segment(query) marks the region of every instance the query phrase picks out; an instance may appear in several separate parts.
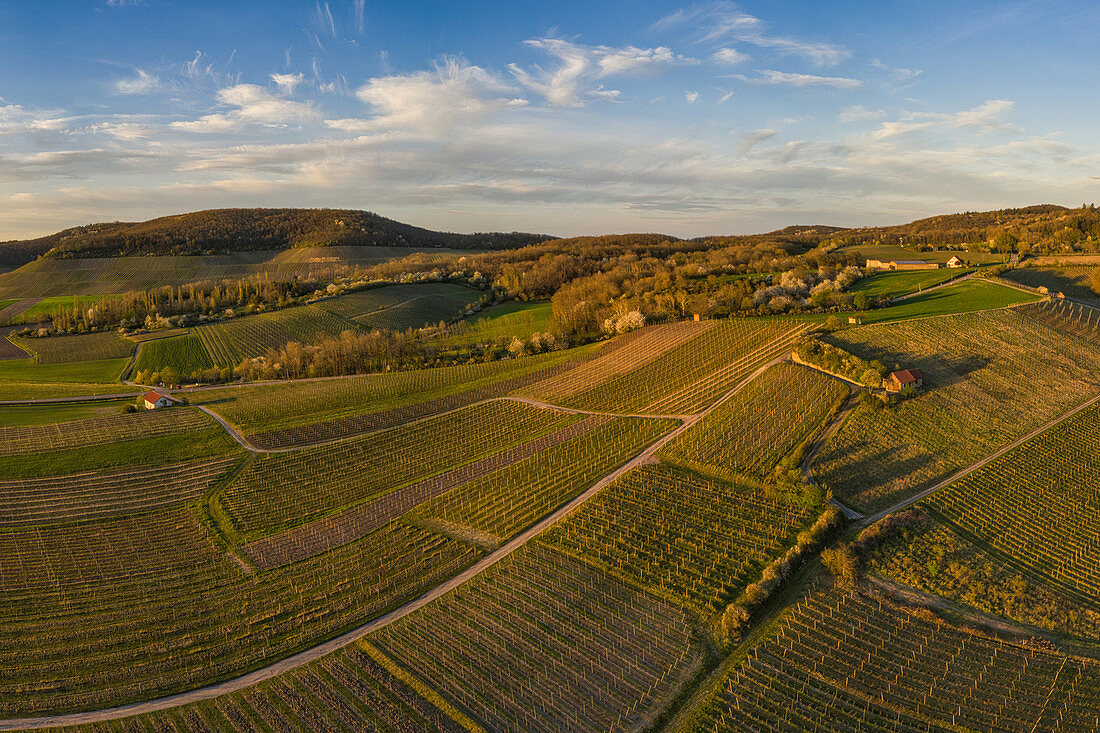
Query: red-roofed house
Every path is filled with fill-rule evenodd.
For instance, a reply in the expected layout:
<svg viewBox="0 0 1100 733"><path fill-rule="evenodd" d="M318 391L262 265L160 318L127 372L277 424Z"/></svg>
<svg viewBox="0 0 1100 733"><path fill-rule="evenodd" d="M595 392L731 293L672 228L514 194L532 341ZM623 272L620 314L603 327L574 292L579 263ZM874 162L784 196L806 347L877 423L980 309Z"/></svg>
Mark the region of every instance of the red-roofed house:
<svg viewBox="0 0 1100 733"><path fill-rule="evenodd" d="M892 372L884 381L884 386L887 392L899 392L906 387L920 388L923 384L923 377L922 372L918 369L905 369Z"/></svg>
<svg viewBox="0 0 1100 733"><path fill-rule="evenodd" d="M166 394L161 393L155 390L147 392L143 397L144 405L146 409L155 409L172 406L180 403L180 401Z"/></svg>

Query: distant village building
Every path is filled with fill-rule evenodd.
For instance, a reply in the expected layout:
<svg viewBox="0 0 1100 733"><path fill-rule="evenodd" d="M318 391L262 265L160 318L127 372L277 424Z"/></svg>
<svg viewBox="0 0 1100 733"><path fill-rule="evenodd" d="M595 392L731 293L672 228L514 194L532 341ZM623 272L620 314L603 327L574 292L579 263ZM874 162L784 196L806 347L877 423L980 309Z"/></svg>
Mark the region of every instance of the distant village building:
<svg viewBox="0 0 1100 733"><path fill-rule="evenodd" d="M946 262L946 268L961 268L966 266L965 262L957 256L954 256Z"/></svg>
<svg viewBox="0 0 1100 733"><path fill-rule="evenodd" d="M180 401L168 395L152 390L147 393L143 396L143 400L145 408L150 410L168 407L173 405L180 404Z"/></svg>
<svg viewBox="0 0 1100 733"><path fill-rule="evenodd" d="M855 316L848 316L848 323L851 325L858 325L862 324L862 318Z"/></svg>
<svg viewBox="0 0 1100 733"><path fill-rule="evenodd" d="M895 260L885 261L873 259L866 260L866 269L878 269L902 271L907 270L927 270L938 269L941 267L939 263L919 260Z"/></svg>
<svg viewBox="0 0 1100 733"><path fill-rule="evenodd" d="M884 387L887 392L900 392L906 387L911 386L915 388L919 388L923 386L923 379L922 372L918 369L905 369L892 372L884 381Z"/></svg>

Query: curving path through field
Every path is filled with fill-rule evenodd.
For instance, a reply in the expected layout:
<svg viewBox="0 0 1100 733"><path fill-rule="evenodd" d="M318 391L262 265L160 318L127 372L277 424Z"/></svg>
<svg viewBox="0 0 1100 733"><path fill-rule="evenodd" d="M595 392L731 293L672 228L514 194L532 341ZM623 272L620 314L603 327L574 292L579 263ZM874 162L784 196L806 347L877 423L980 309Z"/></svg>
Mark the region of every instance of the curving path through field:
<svg viewBox="0 0 1100 733"><path fill-rule="evenodd" d="M607 474L579 495L470 567L418 597L394 610L340 636L239 677L209 686L153 700L100 710L38 717L0 720L0 730L19 730L99 723L136 715L156 712L217 697L238 691L315 661L403 618L474 578L521 548L534 538L581 507L604 488L631 470L652 462L660 449L708 415L771 366L783 360L780 356L759 367L701 412L682 419L681 425L667 433L617 469Z"/></svg>

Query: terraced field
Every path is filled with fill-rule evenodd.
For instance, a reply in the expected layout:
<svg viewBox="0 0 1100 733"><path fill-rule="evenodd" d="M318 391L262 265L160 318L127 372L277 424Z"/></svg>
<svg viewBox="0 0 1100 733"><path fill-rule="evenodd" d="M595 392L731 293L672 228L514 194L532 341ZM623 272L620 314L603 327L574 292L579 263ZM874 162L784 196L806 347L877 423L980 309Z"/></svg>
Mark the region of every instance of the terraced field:
<svg viewBox="0 0 1100 733"><path fill-rule="evenodd" d="M766 496L758 485L704 480L664 465L641 467L626 474L565 521L546 532L543 542L612 574L627 583L651 591L707 618L721 611L750 582L754 581L767 561L778 554L813 517L811 511Z"/></svg>
<svg viewBox="0 0 1100 733"><path fill-rule="evenodd" d="M1100 727L1100 662L1076 657L1014 639L1003 640L961 629L891 605L881 599L823 586L785 613L772 634L726 677L702 715L692 722L691 731L765 730L790 731L814 730L823 720L834 731L1086 731Z"/></svg>
<svg viewBox="0 0 1100 733"><path fill-rule="evenodd" d="M878 509L949 474L954 470L991 453L1096 393L1096 375L1100 367L1100 346L1045 326L1030 307L851 329L829 337L829 341L864 358L880 360L889 367L917 367L923 371L925 385L919 396L884 411L859 406L820 454L814 474L859 509Z"/></svg>
<svg viewBox="0 0 1100 733"><path fill-rule="evenodd" d="M770 368L706 417L662 450L662 458L705 472L729 478L742 474L765 478L770 476L780 461L806 442L832 412L837 410L850 393L847 385L815 371L791 364L780 364Z"/></svg>

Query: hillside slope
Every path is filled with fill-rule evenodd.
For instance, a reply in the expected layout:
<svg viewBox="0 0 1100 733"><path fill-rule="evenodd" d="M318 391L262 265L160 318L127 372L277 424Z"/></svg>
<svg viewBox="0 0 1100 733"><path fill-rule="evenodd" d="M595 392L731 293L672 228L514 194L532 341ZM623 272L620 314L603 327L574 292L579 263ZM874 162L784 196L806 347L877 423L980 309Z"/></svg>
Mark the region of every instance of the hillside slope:
<svg viewBox="0 0 1100 733"><path fill-rule="evenodd" d="M0 243L0 264L20 265L42 255L50 258L123 256L128 255L191 255L338 245L350 246L445 247L457 249L501 249L525 245L550 239L548 235L517 233L453 234L420 228L365 211L330 209L216 209L163 217L143 222L118 222L93 224L69 229L37 239Z"/></svg>

